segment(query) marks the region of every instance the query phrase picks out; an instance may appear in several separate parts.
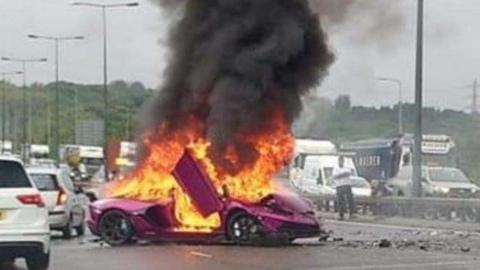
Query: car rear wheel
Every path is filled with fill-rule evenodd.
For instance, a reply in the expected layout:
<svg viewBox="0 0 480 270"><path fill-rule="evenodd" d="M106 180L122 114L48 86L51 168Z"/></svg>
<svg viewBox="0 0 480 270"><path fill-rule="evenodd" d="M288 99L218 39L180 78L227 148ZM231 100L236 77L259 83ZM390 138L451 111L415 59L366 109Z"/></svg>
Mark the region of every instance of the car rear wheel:
<svg viewBox="0 0 480 270"><path fill-rule="evenodd" d="M131 223L128 218L123 212L119 211L111 211L104 214L100 221L99 228L100 234L103 240L108 244L112 246L118 246L127 244L131 242L133 235L133 228Z"/></svg>
<svg viewBox="0 0 480 270"><path fill-rule="evenodd" d="M39 252L39 253L32 254L28 256L27 255L26 262L29 270L44 270L48 269L50 261L50 254L44 254L43 252Z"/></svg>
<svg viewBox="0 0 480 270"><path fill-rule="evenodd" d="M260 239L263 235L263 227L260 221L255 217L245 213L237 213L232 216L229 220L228 225L228 236L235 244L242 245L249 244L253 244Z"/></svg>

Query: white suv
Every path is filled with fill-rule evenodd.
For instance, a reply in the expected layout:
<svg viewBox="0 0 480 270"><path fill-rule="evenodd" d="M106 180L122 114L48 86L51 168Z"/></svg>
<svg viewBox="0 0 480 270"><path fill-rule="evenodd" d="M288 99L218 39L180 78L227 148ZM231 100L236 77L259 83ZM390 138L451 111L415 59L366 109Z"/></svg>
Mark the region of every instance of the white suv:
<svg viewBox="0 0 480 270"><path fill-rule="evenodd" d="M50 232L48 220L48 213L43 199L40 193L34 186L31 180L26 173L21 161L13 158L0 156L0 264L8 262L12 262L19 257L25 258L29 270L43 270L48 268L50 256Z"/></svg>

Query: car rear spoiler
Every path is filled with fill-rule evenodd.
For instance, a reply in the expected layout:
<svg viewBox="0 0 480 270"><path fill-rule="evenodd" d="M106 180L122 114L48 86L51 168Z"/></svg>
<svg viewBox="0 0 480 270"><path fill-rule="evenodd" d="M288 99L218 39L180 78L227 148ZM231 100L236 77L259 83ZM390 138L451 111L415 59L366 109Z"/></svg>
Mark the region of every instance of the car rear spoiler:
<svg viewBox="0 0 480 270"><path fill-rule="evenodd" d="M205 217L207 217L216 212L222 211L223 205L210 179L203 169L189 152L190 151L186 150L174 169L172 173L181 187L190 197L199 212Z"/></svg>

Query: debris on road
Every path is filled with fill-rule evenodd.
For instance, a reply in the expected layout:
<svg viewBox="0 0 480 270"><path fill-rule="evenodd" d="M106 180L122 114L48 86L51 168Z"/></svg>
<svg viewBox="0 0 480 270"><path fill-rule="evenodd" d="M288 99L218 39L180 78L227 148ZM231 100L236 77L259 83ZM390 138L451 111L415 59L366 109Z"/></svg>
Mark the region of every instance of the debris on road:
<svg viewBox="0 0 480 270"><path fill-rule="evenodd" d="M381 248L388 248L392 247L392 242L386 239L382 239L378 244L378 247Z"/></svg>
<svg viewBox="0 0 480 270"><path fill-rule="evenodd" d="M191 251L190 254L194 256L205 258L209 258L207 259L213 258L213 255L200 252L195 251Z"/></svg>

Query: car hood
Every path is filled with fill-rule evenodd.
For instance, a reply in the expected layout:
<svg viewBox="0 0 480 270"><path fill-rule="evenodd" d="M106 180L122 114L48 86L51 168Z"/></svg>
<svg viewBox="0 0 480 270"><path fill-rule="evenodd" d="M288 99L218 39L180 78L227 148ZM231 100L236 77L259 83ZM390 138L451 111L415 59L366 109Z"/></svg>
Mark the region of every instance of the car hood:
<svg viewBox="0 0 480 270"><path fill-rule="evenodd" d="M278 205L283 209L289 212L296 213L305 213L312 212L314 211L313 204L308 200L299 196L298 194L292 193L285 193L279 194L278 193L270 195L270 198L273 198Z"/></svg>
<svg viewBox="0 0 480 270"><path fill-rule="evenodd" d="M479 187L471 183L450 182L437 182L431 181L432 185L438 187L442 188L457 189L479 189Z"/></svg>

